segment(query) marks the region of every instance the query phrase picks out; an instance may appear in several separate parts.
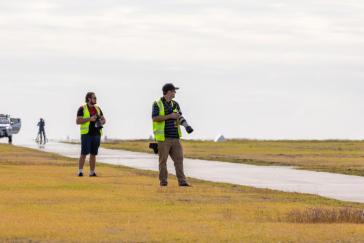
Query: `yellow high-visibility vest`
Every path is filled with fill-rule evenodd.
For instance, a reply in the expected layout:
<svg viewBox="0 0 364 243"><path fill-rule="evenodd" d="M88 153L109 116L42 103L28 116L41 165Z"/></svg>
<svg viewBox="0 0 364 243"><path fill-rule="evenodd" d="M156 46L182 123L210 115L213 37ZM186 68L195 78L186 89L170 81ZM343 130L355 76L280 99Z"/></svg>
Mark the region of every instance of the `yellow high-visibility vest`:
<svg viewBox="0 0 364 243"><path fill-rule="evenodd" d="M89 121L80 125L80 131L81 135L88 134L89 130L90 121ZM86 103L83 107L83 118L85 119L90 118L90 112L89 112L87 104ZM101 116L101 112L99 107L97 106L95 106L98 115ZM100 131L101 136L103 133L102 128Z"/></svg>
<svg viewBox="0 0 364 243"><path fill-rule="evenodd" d="M157 122L153 121L153 129L154 137L156 141L161 142L165 141L165 121ZM159 116L165 116L165 112L163 103L162 99L158 99L160 100L155 101L158 106L159 110ZM182 137L182 135L179 122L177 120L178 131L179 137ZM178 112L177 108L175 107L173 111L174 112ZM173 101L171 101L172 103L172 108L173 106Z"/></svg>

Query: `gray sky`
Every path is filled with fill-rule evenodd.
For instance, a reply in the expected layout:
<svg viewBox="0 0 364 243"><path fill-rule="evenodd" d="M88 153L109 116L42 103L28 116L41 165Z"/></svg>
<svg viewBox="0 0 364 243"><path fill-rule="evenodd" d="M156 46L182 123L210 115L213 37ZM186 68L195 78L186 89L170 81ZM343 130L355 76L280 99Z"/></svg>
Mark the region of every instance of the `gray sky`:
<svg viewBox="0 0 364 243"><path fill-rule="evenodd" d="M252 138L346 138L359 139L364 137L364 105L360 98L364 90L364 24L364 3L357 1L318 0L312 1L287 0L283 1L266 0L258 1L216 0L172 1L71 0L18 0L10 1L0 0L0 69L0 113L8 113L23 118L23 129L18 137L35 137L37 120L41 117L45 118L49 136L54 138L79 137L78 128L75 124L76 111L83 101L86 92L90 90L97 92L98 101L108 120L105 133L108 137L121 138L147 138L151 133L151 112L152 102L161 95L161 86L169 80L182 88L176 96L186 118L197 131L190 138L212 138L221 133L229 137Z"/></svg>

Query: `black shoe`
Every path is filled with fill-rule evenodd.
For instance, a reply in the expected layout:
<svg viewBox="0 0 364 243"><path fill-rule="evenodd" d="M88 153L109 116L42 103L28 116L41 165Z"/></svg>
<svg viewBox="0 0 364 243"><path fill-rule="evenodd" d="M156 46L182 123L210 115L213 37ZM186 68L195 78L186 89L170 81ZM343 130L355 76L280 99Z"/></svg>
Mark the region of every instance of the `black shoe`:
<svg viewBox="0 0 364 243"><path fill-rule="evenodd" d="M178 184L180 185L178 186L183 187L191 187L191 185L186 182L183 182Z"/></svg>
<svg viewBox="0 0 364 243"><path fill-rule="evenodd" d="M96 173L94 173L92 174L88 175L91 177L97 177Z"/></svg>
<svg viewBox="0 0 364 243"><path fill-rule="evenodd" d="M167 182L166 182L160 182L160 186L164 187L169 185L168 184Z"/></svg>
<svg viewBox="0 0 364 243"><path fill-rule="evenodd" d="M83 177L83 173L81 172L79 172L78 175L78 177Z"/></svg>

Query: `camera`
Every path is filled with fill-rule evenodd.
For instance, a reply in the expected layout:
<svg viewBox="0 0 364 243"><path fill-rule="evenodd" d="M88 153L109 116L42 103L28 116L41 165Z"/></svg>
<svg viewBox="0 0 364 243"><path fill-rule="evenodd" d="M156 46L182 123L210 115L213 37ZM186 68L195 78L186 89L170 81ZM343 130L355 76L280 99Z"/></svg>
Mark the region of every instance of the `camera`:
<svg viewBox="0 0 364 243"><path fill-rule="evenodd" d="M178 118L177 122L184 127L185 127L187 133L190 134L195 130L188 124L187 120L183 117L181 112L177 107L171 107L173 108L174 111L175 109L176 108L177 108L177 113L179 114L179 118Z"/></svg>
<svg viewBox="0 0 364 243"><path fill-rule="evenodd" d="M101 120L101 118L98 114L95 122L95 128L100 129L104 128L103 127Z"/></svg>
<svg viewBox="0 0 364 243"><path fill-rule="evenodd" d="M158 143L150 143L149 146L149 148L153 150L155 154L158 154Z"/></svg>
<svg viewBox="0 0 364 243"><path fill-rule="evenodd" d="M184 127L185 127L187 133L190 134L195 130L188 124L188 123L184 117L183 117L181 112L179 111L178 110L179 117L176 122L177 125L177 123ZM158 143L157 143L154 142L149 144L149 148L153 150L155 154L158 154ZM174 111L174 108L173 109Z"/></svg>

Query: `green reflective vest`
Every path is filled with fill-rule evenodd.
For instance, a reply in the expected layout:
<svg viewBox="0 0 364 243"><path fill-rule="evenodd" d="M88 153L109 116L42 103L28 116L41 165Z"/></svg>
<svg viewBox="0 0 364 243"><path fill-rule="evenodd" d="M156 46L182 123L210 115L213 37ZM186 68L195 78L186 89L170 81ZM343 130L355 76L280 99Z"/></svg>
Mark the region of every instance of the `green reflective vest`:
<svg viewBox="0 0 364 243"><path fill-rule="evenodd" d="M89 130L90 121L89 121L80 125L80 129L81 135L88 134ZM86 103L83 107L83 119L90 118L90 113L88 109L87 105ZM99 107L97 106L95 106L95 107L97 111L97 113L100 117L101 112ZM101 136L103 133L102 128L100 131Z"/></svg>
<svg viewBox="0 0 364 243"><path fill-rule="evenodd" d="M154 139L159 142L161 142L165 141L165 121L159 122L154 122L153 120L153 127ZM159 112L159 116L165 116L165 112L163 103L162 99L160 99L156 101L157 106L158 104ZM178 131L179 137L182 137L182 135L179 122L177 120ZM178 112L177 108L175 107L176 108L172 111L174 112ZM172 103L172 107L173 105L173 101L171 101Z"/></svg>

